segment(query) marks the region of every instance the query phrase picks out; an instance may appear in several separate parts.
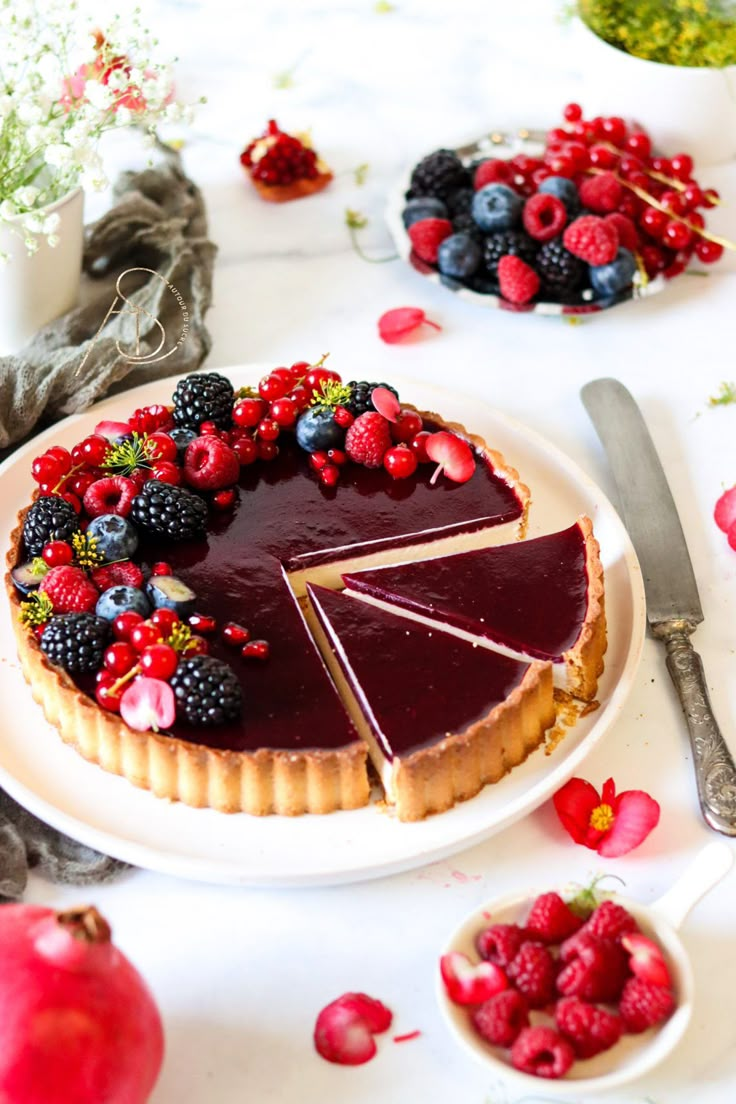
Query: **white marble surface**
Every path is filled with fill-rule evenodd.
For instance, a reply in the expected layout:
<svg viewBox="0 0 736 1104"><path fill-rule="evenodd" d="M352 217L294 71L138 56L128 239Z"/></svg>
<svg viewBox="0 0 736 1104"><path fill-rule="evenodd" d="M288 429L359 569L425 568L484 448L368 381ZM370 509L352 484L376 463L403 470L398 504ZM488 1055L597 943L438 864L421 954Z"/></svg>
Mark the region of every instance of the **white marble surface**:
<svg viewBox="0 0 736 1104"><path fill-rule="evenodd" d="M687 275L654 300L625 306L581 325L474 309L396 263L369 266L352 252L342 218L346 207L358 208L372 220L361 239L376 256L391 251L381 217L385 193L402 166L430 149L502 124L550 124L565 101L583 96L576 58L552 0L493 5L475 0L396 0L395 10L379 15L371 0L280 0L258 5L153 0L144 7L168 49L179 54L180 93L209 96L184 152L188 170L204 187L219 253L211 315L212 368L250 361L290 362L329 351L336 368L351 375L390 378L393 372L456 387L487 400L548 436L612 494L612 478L578 396L582 383L597 376L616 375L631 388L643 408L672 484L691 548L706 618L697 636L717 714L735 747L734 614L736 610L736 557L712 522L713 501L736 477L736 409L706 407L721 380L733 378L735 260L728 258L707 279ZM442 1104L516 1101L520 1098L470 1062L445 1032L433 999L437 948L464 914L490 895L519 887L581 879L604 866L627 880L627 892L649 903L665 890L711 835L699 819L684 728L658 645L648 639L635 689L620 722L586 763L584 774L596 784L613 774L620 788L645 787L661 801L662 824L631 856L604 865L564 836L549 807L453 860L416 872L354 887L293 892L247 891L203 886L135 870L115 885L90 891L62 890L34 878L27 899L60 906L89 897L108 915L120 944L151 982L166 1022L167 1056L154 1104L316 1104L328 1101ZM690 916L683 931L697 975L695 1018L681 1047L664 1067L610 1100L630 1104L649 1098L659 1104L727 1104L736 1086L736 980L733 969L736 876L732 873ZM287 128L311 128L318 148L337 173L333 186L316 198L282 207L264 205L243 180L237 153L272 114ZM311 1034L316 1011L343 991L364 989L394 1009L396 1032L421 1030L420 1039L398 1046L383 1040L376 1060L356 1070L329 1066L312 1051ZM387 307L421 305L444 329L421 342L389 348L378 340L375 321ZM728 164L703 175L730 198L711 223L736 238L736 170ZM297 63L290 89L275 89L274 76ZM365 161L371 165L365 186L357 187L350 171ZM128 154L111 152L111 169Z"/></svg>

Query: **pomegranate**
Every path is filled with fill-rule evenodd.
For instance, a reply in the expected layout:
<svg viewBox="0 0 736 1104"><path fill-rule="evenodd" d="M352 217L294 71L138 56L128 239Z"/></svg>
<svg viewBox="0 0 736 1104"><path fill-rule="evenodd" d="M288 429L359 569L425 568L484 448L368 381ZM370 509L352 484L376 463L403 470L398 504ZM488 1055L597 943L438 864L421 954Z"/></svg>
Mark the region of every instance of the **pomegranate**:
<svg viewBox="0 0 736 1104"><path fill-rule="evenodd" d="M95 908L87 907L60 913L41 906L12 904L0 906L0 1100L5 1104L145 1104L159 1074L163 1056L163 1032L159 1012L143 979L111 941L110 926Z"/></svg>

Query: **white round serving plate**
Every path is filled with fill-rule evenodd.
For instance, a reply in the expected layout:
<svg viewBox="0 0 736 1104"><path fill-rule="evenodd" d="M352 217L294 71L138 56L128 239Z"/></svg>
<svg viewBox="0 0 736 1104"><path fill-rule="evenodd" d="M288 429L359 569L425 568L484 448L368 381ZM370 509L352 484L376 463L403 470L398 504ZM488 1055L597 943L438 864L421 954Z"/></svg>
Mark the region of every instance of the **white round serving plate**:
<svg viewBox="0 0 736 1104"><path fill-rule="evenodd" d="M475 844L541 805L574 773L619 716L637 672L645 630L645 603L640 569L627 533L606 496L570 459L540 436L474 399L422 383L395 379L403 399L466 425L505 455L532 489L530 536L565 528L582 512L592 517L604 564L609 637L605 671L599 686L600 708L579 721L548 757L540 749L507 777L445 813L417 823L401 823L381 805L326 815L294 818L229 815L162 800L87 761L65 744L34 702L18 665L7 600L0 603L0 784L21 804L60 830L89 845L136 865L192 879L248 886L316 886L364 880L422 866ZM30 473L31 459L53 443L71 446L103 419L121 420L143 405L168 400L176 381L172 378L151 383L111 398L57 424L22 447L0 466L0 532L10 536L18 510L29 503L34 486ZM238 386L255 382L272 366L252 365L220 370Z"/></svg>

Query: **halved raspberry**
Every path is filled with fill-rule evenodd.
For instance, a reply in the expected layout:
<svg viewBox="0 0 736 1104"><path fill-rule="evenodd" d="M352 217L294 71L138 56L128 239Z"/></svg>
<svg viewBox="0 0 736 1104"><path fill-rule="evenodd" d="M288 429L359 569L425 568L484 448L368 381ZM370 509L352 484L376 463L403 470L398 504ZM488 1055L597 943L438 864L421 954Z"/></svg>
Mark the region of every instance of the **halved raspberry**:
<svg viewBox="0 0 736 1104"><path fill-rule="evenodd" d="M497 268L501 294L507 301L520 305L526 304L538 293L540 286L540 280L538 274L518 256L510 255L505 255L500 258Z"/></svg>
<svg viewBox="0 0 736 1104"><path fill-rule="evenodd" d="M124 585L140 589L144 579L143 573L139 566L129 560L104 565L93 570L91 574L94 584L102 592L115 586Z"/></svg>
<svg viewBox="0 0 736 1104"><path fill-rule="evenodd" d="M580 199L583 205L596 213L604 214L616 211L623 195L623 187L612 172L602 172L582 181L579 190Z"/></svg>
<svg viewBox="0 0 736 1104"><path fill-rule="evenodd" d="M593 912L587 921L583 930L597 937L616 940L624 933L638 930L637 922L631 914L621 905L609 900L604 900Z"/></svg>
<svg viewBox="0 0 736 1104"><path fill-rule="evenodd" d="M553 1000L555 995L556 964L548 949L539 943L527 941L522 944L518 953L508 968L508 977L525 998L531 1008L541 1008Z"/></svg>
<svg viewBox="0 0 736 1104"><path fill-rule="evenodd" d="M502 1046L511 1046L522 1029L529 1026L528 1006L523 996L517 990L509 989L497 994L481 1005L472 1015L473 1023L479 1034L491 1044Z"/></svg>
<svg viewBox="0 0 736 1104"><path fill-rule="evenodd" d="M562 942L582 927L583 920L573 912L559 894L551 892L539 896L533 904L526 923L526 929L530 936L548 944Z"/></svg>
<svg viewBox="0 0 736 1104"><path fill-rule="evenodd" d="M467 956L459 952L450 952L440 958L440 972L449 998L455 1003L463 1005L482 1003L508 986L507 976L501 968L490 962L485 961L475 964L471 962Z"/></svg>
<svg viewBox="0 0 736 1104"><path fill-rule="evenodd" d="M621 937L621 944L630 956L629 961L629 968L634 975L653 984L663 986L667 988L671 988L671 979L668 967L663 952L659 945L639 932L628 932Z"/></svg>
<svg viewBox="0 0 736 1104"><path fill-rule="evenodd" d="M349 993L328 1004L318 1015L314 1032L315 1047L320 1055L328 1061L339 1064L356 1065L365 1063L375 1055L377 1049L373 1034L387 1030L392 1021L392 1012L379 1002L362 993Z"/></svg>
<svg viewBox="0 0 736 1104"><path fill-rule="evenodd" d="M368 411L358 417L348 429L345 440L345 449L350 459L369 468L377 468L381 467L385 453L392 445L389 424L382 415L374 411Z"/></svg>
<svg viewBox="0 0 736 1104"><path fill-rule="evenodd" d="M641 978L629 978L624 987L619 1004L619 1009L626 1031L630 1033L640 1033L661 1022L670 1016L675 1007L674 996L667 988L653 984Z"/></svg>
<svg viewBox="0 0 736 1104"><path fill-rule="evenodd" d="M555 1021L560 1032L572 1042L577 1056L582 1059L589 1058L610 1048L618 1042L623 1032L623 1023L621 1017L575 997L566 997L559 1000L555 1007Z"/></svg>
<svg viewBox="0 0 736 1104"><path fill-rule="evenodd" d="M514 1067L525 1073L554 1080L564 1075L572 1067L575 1057L575 1052L570 1042L553 1029L545 1026L535 1026L522 1029L511 1049L511 1061Z"/></svg>
<svg viewBox="0 0 736 1104"><path fill-rule="evenodd" d="M590 264L596 266L609 263L615 259L619 246L619 234L616 226L595 215L580 216L566 228L563 235L563 244L569 252Z"/></svg>
<svg viewBox="0 0 736 1104"><path fill-rule="evenodd" d="M54 614L61 614L79 612L93 612L100 594L81 568L69 565L52 568L44 577L39 588L41 592L46 593L52 602Z"/></svg>
<svg viewBox="0 0 736 1104"><path fill-rule="evenodd" d="M567 222L567 211L561 200L552 194L540 192L527 199L523 211L522 219L524 227L529 235L536 240L544 242L549 241L560 233Z"/></svg>
<svg viewBox="0 0 736 1104"><path fill-rule="evenodd" d="M560 949L560 956L565 965L557 977L557 989L563 996L576 996L588 1001L616 1001L620 995L628 973L627 956L621 947L612 940L599 938L581 930L565 942Z"/></svg>
<svg viewBox="0 0 736 1104"><path fill-rule="evenodd" d="M218 437L211 435L205 435L190 442L186 449L184 461L184 477L187 484L199 490L217 490L231 485L237 482L240 472L240 461L233 449Z"/></svg>
<svg viewBox="0 0 736 1104"><path fill-rule="evenodd" d="M438 249L442 242L453 233L452 223L448 220L437 218L428 218L417 221L409 227L408 233L414 251L423 261L433 264L437 262Z"/></svg>
<svg viewBox="0 0 736 1104"><path fill-rule="evenodd" d="M89 486L84 495L83 504L88 515L93 518L105 514L116 514L125 518L130 514L133 500L138 492L138 487L134 481L122 476L113 476L97 480Z"/></svg>
<svg viewBox="0 0 736 1104"><path fill-rule="evenodd" d="M526 937L524 929L514 924L494 924L480 932L476 939L476 948L481 957L503 967L507 967L516 956Z"/></svg>

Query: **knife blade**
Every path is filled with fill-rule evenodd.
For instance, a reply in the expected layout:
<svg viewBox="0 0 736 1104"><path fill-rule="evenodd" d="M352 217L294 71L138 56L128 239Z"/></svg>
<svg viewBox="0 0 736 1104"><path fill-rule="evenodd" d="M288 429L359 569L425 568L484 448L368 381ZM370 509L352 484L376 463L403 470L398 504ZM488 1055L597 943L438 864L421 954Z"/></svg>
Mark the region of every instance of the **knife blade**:
<svg viewBox="0 0 736 1104"><path fill-rule="evenodd" d="M696 774L699 801L704 818L714 830L736 836L736 765L715 719L708 694L702 662L689 639L703 618L697 586L683 530L662 465L640 410L628 390L616 379L599 379L586 384L581 391L582 400L600 438L611 465L621 504L621 511L641 565L647 601L647 617L654 636L666 644L667 667L679 697L687 723Z"/></svg>

